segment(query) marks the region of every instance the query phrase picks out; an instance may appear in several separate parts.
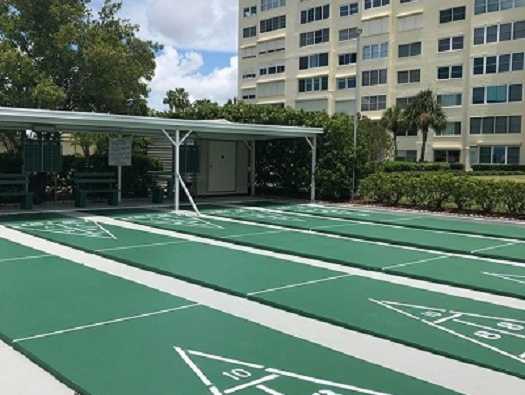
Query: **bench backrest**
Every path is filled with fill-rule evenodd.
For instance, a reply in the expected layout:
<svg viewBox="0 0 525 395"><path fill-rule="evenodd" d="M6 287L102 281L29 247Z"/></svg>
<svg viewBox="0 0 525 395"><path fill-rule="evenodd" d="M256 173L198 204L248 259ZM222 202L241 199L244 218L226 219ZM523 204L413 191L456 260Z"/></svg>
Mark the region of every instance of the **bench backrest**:
<svg viewBox="0 0 525 395"><path fill-rule="evenodd" d="M27 175L23 174L0 174L0 186L7 186L5 187L14 186L24 186L28 185L28 179Z"/></svg>

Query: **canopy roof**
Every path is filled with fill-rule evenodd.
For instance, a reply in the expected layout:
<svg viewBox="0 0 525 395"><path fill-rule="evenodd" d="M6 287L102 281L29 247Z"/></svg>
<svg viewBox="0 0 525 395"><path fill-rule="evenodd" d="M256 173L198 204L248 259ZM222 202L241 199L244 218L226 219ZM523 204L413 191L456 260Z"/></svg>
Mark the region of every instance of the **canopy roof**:
<svg viewBox="0 0 525 395"><path fill-rule="evenodd" d="M69 132L91 132L116 133L134 135L145 135L160 134L164 130L169 133L178 131L191 131L199 137L207 139L242 140L259 140L281 138L313 137L323 133L322 129L316 128L234 123L223 120L187 120L150 117L59 111L12 108L0 107L0 129L14 129L23 130Z"/></svg>

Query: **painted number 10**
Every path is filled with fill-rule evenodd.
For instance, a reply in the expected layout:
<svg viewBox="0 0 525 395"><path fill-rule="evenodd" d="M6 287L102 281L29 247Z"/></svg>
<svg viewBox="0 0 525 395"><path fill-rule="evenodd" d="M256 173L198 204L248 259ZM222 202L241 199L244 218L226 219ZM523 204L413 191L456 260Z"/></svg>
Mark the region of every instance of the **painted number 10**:
<svg viewBox="0 0 525 395"><path fill-rule="evenodd" d="M251 377L251 373L243 369L234 369L228 372L223 372L223 375L237 381L243 378L246 378Z"/></svg>

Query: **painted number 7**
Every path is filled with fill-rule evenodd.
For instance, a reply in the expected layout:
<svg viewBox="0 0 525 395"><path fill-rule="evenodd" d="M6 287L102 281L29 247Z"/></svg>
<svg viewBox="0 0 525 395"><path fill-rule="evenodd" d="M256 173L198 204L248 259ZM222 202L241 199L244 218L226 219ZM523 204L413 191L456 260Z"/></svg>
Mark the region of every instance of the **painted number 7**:
<svg viewBox="0 0 525 395"><path fill-rule="evenodd" d="M317 392L311 395L341 395L330 390L321 390Z"/></svg>

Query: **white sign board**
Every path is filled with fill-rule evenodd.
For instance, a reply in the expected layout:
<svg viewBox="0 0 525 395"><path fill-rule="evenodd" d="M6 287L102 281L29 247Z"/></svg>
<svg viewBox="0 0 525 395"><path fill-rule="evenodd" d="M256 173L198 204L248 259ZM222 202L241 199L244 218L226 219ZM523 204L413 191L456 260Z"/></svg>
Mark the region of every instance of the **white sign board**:
<svg viewBox="0 0 525 395"><path fill-rule="evenodd" d="M128 138L109 138L109 166L131 166L132 148L132 139Z"/></svg>

